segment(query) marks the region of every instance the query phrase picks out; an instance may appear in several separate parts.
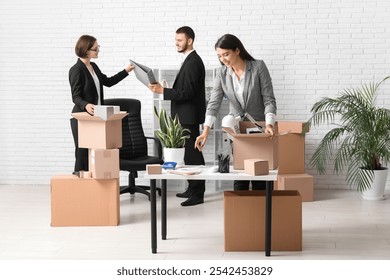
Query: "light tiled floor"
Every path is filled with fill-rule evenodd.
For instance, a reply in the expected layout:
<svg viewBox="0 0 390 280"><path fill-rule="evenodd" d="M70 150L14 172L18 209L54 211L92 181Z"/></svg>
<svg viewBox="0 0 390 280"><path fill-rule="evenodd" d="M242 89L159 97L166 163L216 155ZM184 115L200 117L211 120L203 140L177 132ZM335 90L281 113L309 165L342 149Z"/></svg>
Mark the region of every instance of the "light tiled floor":
<svg viewBox="0 0 390 280"><path fill-rule="evenodd" d="M129 194L121 196L121 225L116 227L50 227L50 186L14 186L0 185L0 259L74 259L78 260L87 259L122 260L126 259L153 260L193 259L198 260L248 260L265 259L264 252L224 252L223 213L223 192L212 192L206 193L204 204L192 207L182 207L178 204L183 200L176 197L174 192L168 192L168 240L163 241L160 237L160 223L158 223L158 254L152 254L150 247L150 219L148 199L144 196L139 194L130 198ZM303 202L303 251L291 252L272 251L272 259L279 260L291 259L296 260L310 259L321 260L346 259L354 260L359 259L390 259L390 199L381 201L363 201L355 191L329 190L317 190L315 194L315 202Z"/></svg>

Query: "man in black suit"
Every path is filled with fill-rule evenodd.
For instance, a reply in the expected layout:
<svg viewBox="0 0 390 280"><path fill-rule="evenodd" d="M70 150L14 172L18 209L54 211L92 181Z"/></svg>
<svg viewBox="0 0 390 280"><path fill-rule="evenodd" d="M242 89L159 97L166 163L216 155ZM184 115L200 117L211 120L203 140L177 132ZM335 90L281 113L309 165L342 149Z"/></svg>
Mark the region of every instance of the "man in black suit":
<svg viewBox="0 0 390 280"><path fill-rule="evenodd" d="M183 127L190 130L190 138L186 140L185 147L185 156L184 160L186 165L204 165L205 163L202 152L195 148L195 141L199 134L199 125L204 122L206 106L205 99L205 68L202 60L193 48L195 34L191 27L184 26L177 29L175 38L177 51L183 54L183 63L177 75L172 88L165 88L159 84L150 84L149 87L153 92L165 95L163 100L171 100L171 114L173 117L177 114ZM205 180L188 180L189 187L185 192L176 194L179 197L188 199L180 204L183 206L190 206L200 204L204 202Z"/></svg>

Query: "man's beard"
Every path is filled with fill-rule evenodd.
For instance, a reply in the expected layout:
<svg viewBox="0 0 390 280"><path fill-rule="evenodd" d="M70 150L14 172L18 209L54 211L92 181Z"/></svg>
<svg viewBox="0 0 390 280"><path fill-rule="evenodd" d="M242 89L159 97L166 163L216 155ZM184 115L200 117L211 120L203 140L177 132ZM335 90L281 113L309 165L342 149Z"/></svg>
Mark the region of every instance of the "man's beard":
<svg viewBox="0 0 390 280"><path fill-rule="evenodd" d="M188 48L188 44L185 44L183 47L183 49L177 51L180 53L184 53Z"/></svg>

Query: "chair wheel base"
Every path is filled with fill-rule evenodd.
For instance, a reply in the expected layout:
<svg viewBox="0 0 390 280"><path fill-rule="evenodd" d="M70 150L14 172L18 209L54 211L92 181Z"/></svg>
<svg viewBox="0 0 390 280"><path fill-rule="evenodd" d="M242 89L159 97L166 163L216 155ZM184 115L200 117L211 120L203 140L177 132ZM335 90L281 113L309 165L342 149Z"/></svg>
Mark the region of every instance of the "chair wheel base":
<svg viewBox="0 0 390 280"><path fill-rule="evenodd" d="M150 201L150 192L146 191L151 189L150 188L149 186L120 186L120 194L131 193L129 194L141 193L149 197L148 198ZM161 188L156 188L158 195L161 196Z"/></svg>

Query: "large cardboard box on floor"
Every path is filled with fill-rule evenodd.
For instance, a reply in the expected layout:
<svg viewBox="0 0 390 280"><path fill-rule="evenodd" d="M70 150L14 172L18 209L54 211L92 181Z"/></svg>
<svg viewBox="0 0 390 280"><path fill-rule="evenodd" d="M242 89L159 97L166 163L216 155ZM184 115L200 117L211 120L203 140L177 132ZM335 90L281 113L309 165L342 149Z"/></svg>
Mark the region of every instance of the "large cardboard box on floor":
<svg viewBox="0 0 390 280"><path fill-rule="evenodd" d="M276 136L271 139L269 134L259 133L247 134L245 129L256 127L249 121L241 121L240 124L240 134L236 134L232 129L226 128L222 128L233 137L233 165L234 169L240 170L244 170L244 160L247 159L260 158L269 162L269 169L276 169L278 166L278 137ZM264 125L264 122L259 122L259 123Z"/></svg>
<svg viewBox="0 0 390 280"><path fill-rule="evenodd" d="M224 191L224 223L225 245L225 251L265 251L265 191ZM271 249L279 251L298 251L302 250L302 206L301 197L297 191L282 191L274 190L272 196L272 224Z"/></svg>
<svg viewBox="0 0 390 280"><path fill-rule="evenodd" d="M303 202L308 202L313 201L314 195L314 180L313 176L306 174L286 174L282 175L278 175L278 182L277 186L278 190L296 190L300 193Z"/></svg>
<svg viewBox="0 0 390 280"><path fill-rule="evenodd" d="M119 179L89 179L79 178L73 175L58 175L51 178L51 226L118 226L120 217L119 206Z"/></svg>
<svg viewBox="0 0 390 280"><path fill-rule="evenodd" d="M281 134L288 133L278 137L278 144L279 154L278 163L279 165L278 170L278 174L301 174L305 172L305 135L309 130L309 126L307 122L285 121L277 121L278 128L278 132Z"/></svg>
<svg viewBox="0 0 390 280"><path fill-rule="evenodd" d="M119 149L89 149L89 170L92 174L92 178L99 179L106 179L119 178Z"/></svg>
<svg viewBox="0 0 390 280"><path fill-rule="evenodd" d="M72 113L72 116L78 120L78 143L80 148L108 149L113 149L122 147L122 119L128 114L125 112L120 112L120 113L111 115L107 120L103 120L103 119L97 116L92 116L85 112L79 113Z"/></svg>

